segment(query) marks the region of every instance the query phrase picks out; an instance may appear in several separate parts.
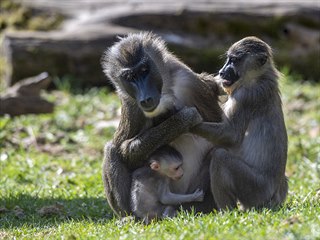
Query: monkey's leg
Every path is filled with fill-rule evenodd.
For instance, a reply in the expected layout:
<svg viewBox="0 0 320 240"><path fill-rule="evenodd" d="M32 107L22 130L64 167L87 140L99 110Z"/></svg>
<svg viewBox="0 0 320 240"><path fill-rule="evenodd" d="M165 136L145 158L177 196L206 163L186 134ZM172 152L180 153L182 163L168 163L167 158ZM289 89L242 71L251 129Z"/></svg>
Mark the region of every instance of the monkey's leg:
<svg viewBox="0 0 320 240"><path fill-rule="evenodd" d="M191 184L188 190L188 192L192 192L196 190L198 188L203 189L204 193L205 193L204 198L202 202L194 202L182 204L182 208L189 211L193 208L195 212L208 213L210 213L212 210L217 208L216 204L215 204L213 196L211 192L210 185L210 177L209 170L211 159L211 155L209 154L208 153L204 160L200 173L197 174L197 179L194 179Z"/></svg>
<svg viewBox="0 0 320 240"><path fill-rule="evenodd" d="M123 217L130 213L131 213L130 204L131 175L125 165L122 161L121 156L117 152L113 144L110 142L106 144L105 151L105 157L103 165L103 178L105 189L106 194L109 205L116 214Z"/></svg>
<svg viewBox="0 0 320 240"><path fill-rule="evenodd" d="M214 198L219 209L232 208L236 207L237 199L247 208L254 207L258 207L269 201L272 196L271 185L266 177L259 173L259 171L245 163L242 158L233 155L224 149L220 148L212 152L212 161L210 166L211 180L211 188Z"/></svg>
<svg viewBox="0 0 320 240"><path fill-rule="evenodd" d="M176 209L172 206L166 206L162 214L162 218L166 218L167 217L171 218L176 216L177 214L177 213Z"/></svg>

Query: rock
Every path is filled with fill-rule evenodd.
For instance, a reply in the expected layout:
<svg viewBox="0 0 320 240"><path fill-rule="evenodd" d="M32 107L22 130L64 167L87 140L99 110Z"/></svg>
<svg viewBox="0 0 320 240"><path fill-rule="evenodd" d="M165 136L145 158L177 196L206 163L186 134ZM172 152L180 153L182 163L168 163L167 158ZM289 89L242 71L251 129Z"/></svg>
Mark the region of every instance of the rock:
<svg viewBox="0 0 320 240"><path fill-rule="evenodd" d="M21 207L17 206L15 206L13 210L13 212L16 218L20 219L24 219L26 216L25 212Z"/></svg>
<svg viewBox="0 0 320 240"><path fill-rule="evenodd" d="M60 216L64 213L64 205L58 202L52 205L45 206L40 209L37 211L40 216L43 217Z"/></svg>
<svg viewBox="0 0 320 240"><path fill-rule="evenodd" d="M0 207L0 214L1 214L9 212L9 210L5 207Z"/></svg>

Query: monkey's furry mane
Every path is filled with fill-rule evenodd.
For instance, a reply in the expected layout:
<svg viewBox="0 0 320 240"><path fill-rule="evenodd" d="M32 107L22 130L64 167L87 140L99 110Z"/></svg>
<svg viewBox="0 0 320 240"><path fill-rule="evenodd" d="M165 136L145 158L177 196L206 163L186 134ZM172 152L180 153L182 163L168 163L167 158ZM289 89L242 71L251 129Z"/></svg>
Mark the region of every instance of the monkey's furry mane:
<svg viewBox="0 0 320 240"><path fill-rule="evenodd" d="M239 55L247 53L255 54L259 54L263 53L267 54L269 58L272 57L272 50L269 45L264 42L258 38L254 36L248 36L250 37L246 37L237 42L232 45L228 51L228 53L233 52L234 52Z"/></svg>
<svg viewBox="0 0 320 240"><path fill-rule="evenodd" d="M156 35L151 32L141 32L139 33L129 33L126 37L120 38L118 42L113 45L113 46L106 50L102 57L101 61L104 71L108 76L112 75L112 70L119 64L124 67L128 67L133 66L139 62L142 58L146 52L152 59L155 56L165 61L165 56L163 56L162 52L167 52L165 43L160 37Z"/></svg>

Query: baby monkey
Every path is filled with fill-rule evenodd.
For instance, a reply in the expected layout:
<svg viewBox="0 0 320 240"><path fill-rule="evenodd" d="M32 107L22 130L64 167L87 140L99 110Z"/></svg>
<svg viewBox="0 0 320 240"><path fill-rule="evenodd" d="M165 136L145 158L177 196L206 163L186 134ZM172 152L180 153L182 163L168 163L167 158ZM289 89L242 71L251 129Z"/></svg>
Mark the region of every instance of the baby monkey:
<svg viewBox="0 0 320 240"><path fill-rule="evenodd" d="M177 150L170 146L167 145L160 148L150 156L149 165L138 169L133 172L131 194L131 207L134 214L148 224L152 219L161 219L165 217L174 217L176 214L176 205L189 202L198 201L203 201L204 193L202 190L198 189L192 194L178 194L170 192L170 181L178 181L183 175L183 170L182 165L183 161L182 156Z"/></svg>

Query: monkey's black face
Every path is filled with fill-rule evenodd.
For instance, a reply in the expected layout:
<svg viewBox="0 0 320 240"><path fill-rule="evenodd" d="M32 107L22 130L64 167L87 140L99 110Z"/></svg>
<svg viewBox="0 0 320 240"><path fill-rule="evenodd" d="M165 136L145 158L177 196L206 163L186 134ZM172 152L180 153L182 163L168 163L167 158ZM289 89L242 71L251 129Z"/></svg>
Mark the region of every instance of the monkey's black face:
<svg viewBox="0 0 320 240"><path fill-rule="evenodd" d="M247 37L235 43L231 46L227 52L228 57L226 63L219 72L223 87L226 88L234 87L233 85L237 82L247 81L247 79L254 79L261 75L268 65L266 65L268 58L272 56L270 47L262 41L254 37Z"/></svg>
<svg viewBox="0 0 320 240"><path fill-rule="evenodd" d="M145 112L151 112L158 106L161 97L162 81L161 77L157 70L155 65L151 60L143 59L138 63L134 66L130 68L124 68L121 70L120 77L122 84L126 91L131 97L135 98L139 107Z"/></svg>
<svg viewBox="0 0 320 240"><path fill-rule="evenodd" d="M237 70L241 61L242 57L236 56L228 56L228 58L224 66L219 70L219 74L222 79L223 79L222 83L223 87L228 87L232 86L235 82L239 80L240 76L238 71Z"/></svg>

